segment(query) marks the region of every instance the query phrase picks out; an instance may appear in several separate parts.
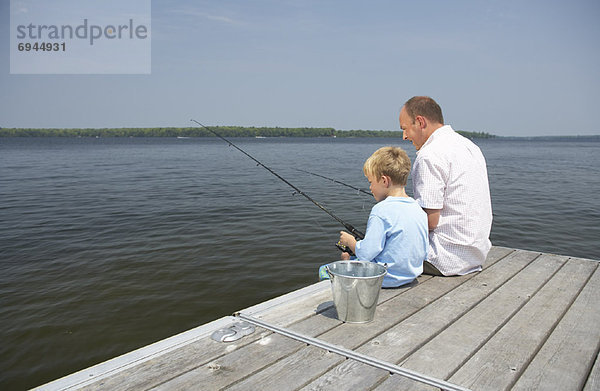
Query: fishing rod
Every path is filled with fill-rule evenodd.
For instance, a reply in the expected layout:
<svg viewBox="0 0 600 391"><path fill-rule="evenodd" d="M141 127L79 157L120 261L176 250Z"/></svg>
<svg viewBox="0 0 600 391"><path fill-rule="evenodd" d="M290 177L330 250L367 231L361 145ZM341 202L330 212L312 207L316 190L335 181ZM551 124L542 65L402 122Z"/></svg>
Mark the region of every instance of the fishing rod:
<svg viewBox="0 0 600 391"><path fill-rule="evenodd" d="M359 188L353 186L342 182L335 179L324 176L319 174L304 170L300 169L296 169L296 170L329 180L331 181L353 189L368 195L372 196L372 193Z"/></svg>
<svg viewBox="0 0 600 391"><path fill-rule="evenodd" d="M363 239L365 235L350 224L342 220L326 208L288 181L271 169L239 147L212 129L204 125L193 119L190 120L196 123L227 143L228 145L233 147L242 153L272 174L292 188L298 194L303 196L344 226L350 233L358 239ZM343 251L351 253L350 249L342 245L339 242L335 245Z"/></svg>

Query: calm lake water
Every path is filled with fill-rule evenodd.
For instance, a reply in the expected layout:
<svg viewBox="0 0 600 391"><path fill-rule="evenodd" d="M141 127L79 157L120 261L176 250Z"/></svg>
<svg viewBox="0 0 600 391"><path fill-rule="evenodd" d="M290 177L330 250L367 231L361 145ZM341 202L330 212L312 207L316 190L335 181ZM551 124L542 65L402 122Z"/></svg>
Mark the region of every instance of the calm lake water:
<svg viewBox="0 0 600 391"><path fill-rule="evenodd" d="M335 245L341 225L238 151L218 139L116 138L112 139L0 138L0 341L0 389L27 389L317 281L317 266L339 258ZM476 140L487 158L494 215L491 241L496 245L596 259L600 258L600 141ZM373 199L348 188L297 170L308 170L358 187L369 188L362 172L362 162L381 145L401 145L414 160L413 144L397 139L315 139L272 138L231 140L352 225L363 231Z"/></svg>

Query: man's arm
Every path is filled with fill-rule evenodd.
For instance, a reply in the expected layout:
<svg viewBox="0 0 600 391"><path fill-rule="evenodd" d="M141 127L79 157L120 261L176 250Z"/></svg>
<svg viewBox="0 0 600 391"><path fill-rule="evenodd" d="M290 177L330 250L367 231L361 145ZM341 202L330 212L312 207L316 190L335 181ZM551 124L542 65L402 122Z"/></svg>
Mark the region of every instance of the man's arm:
<svg viewBox="0 0 600 391"><path fill-rule="evenodd" d="M428 227L429 231L433 231L438 225L440 216L441 209L429 209L426 208L422 209L426 212L428 219Z"/></svg>

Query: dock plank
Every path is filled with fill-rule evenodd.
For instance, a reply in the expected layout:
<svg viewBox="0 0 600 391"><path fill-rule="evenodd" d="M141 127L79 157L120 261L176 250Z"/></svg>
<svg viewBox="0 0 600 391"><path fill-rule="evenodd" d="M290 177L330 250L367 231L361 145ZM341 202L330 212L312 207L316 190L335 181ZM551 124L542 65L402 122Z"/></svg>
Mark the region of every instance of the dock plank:
<svg viewBox="0 0 600 391"><path fill-rule="evenodd" d="M290 355L248 378L227 388L232 391L241 390L249 390L253 389L262 391L275 390L293 389L312 380L316 376L320 374L319 368L328 368L344 360L344 358L334 353L328 352L316 347L308 346L291 355Z"/></svg>
<svg viewBox="0 0 600 391"><path fill-rule="evenodd" d="M595 362L588 378L585 385L584 391L595 391L600 389L600 354L597 354L596 357Z"/></svg>
<svg viewBox="0 0 600 391"><path fill-rule="evenodd" d="M320 311L325 311L333 307L329 285L330 285L326 280L319 284L321 289L303 297L301 301L295 301L278 305L273 311L263 309L259 312L245 310L244 312L250 315L255 314L256 317L267 321L276 322L282 325L287 325L309 317L314 315ZM316 302L325 304L318 308L313 304Z"/></svg>
<svg viewBox="0 0 600 391"><path fill-rule="evenodd" d="M571 259L569 265L577 264L585 267L585 272L595 270L587 284L549 337L546 342L513 387L514 390L546 389L552 388L565 390L574 389L582 389L586 382L586 378L597 357L600 346L600 298L598 294L600 287L600 272L597 264L593 264L588 261ZM596 389L600 389L600 385L597 378L587 382L591 385L596 380ZM560 295L556 300L561 299Z"/></svg>
<svg viewBox="0 0 600 391"><path fill-rule="evenodd" d="M587 277L595 266L588 263L567 262L563 268L536 294L477 352L449 379L449 380L477 390L495 390L510 389L552 331L587 281ZM546 255L546 258L553 257L557 259L564 257Z"/></svg>
<svg viewBox="0 0 600 391"><path fill-rule="evenodd" d="M322 376L303 387L299 391L321 391L360 390L369 390L373 385L390 376L388 372L382 370L354 360L348 359L328 371L326 375ZM347 373L360 373L360 377L349 377Z"/></svg>

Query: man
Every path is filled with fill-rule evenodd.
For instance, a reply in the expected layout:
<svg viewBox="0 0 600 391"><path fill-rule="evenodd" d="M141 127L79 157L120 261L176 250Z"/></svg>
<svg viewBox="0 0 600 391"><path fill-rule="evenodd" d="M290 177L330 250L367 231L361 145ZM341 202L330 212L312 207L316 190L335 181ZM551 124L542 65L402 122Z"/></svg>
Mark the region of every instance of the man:
<svg viewBox="0 0 600 391"><path fill-rule="evenodd" d="M449 125L445 125L440 106L430 97L417 96L408 100L402 108L399 117L400 126L403 131L403 139L411 141L418 152L412 168L413 196L428 215L429 239L430 246L427 259L424 263L424 273L436 275L462 275L481 270L484 261L491 246L489 239L492 221L492 213L486 163L480 149L471 141L455 132Z"/></svg>

